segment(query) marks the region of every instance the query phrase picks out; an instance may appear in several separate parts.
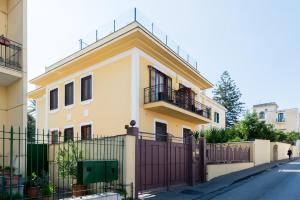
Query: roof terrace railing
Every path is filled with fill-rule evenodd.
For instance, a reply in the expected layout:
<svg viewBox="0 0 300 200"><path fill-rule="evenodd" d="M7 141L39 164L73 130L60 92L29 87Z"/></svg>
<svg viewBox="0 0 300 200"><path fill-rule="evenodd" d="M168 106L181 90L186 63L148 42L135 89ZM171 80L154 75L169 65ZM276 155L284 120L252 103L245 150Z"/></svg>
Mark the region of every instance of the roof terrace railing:
<svg viewBox="0 0 300 200"><path fill-rule="evenodd" d="M0 36L0 67L2 66L16 70L21 71L22 67L21 66L20 60L21 62L21 57L22 45L9 39L4 37L5 36Z"/></svg>
<svg viewBox="0 0 300 200"><path fill-rule="evenodd" d="M134 7L134 12L130 11L125 13L117 18L111 22L107 24L102 26L86 36L79 40L80 48L81 49L85 48L90 45L107 36L117 31L131 23L137 22L146 29L159 40L168 47L176 54L187 63L194 69L198 71L198 64L196 60L176 43L166 34L162 31L150 20L146 17L138 10Z"/></svg>

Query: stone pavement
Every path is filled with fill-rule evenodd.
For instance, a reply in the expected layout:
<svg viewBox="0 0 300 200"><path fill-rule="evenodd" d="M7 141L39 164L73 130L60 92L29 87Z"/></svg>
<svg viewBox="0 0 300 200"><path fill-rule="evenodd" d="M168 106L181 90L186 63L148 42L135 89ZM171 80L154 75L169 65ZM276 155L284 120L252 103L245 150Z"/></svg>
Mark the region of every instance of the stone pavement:
<svg viewBox="0 0 300 200"><path fill-rule="evenodd" d="M169 199L180 200L200 199L204 199L209 196L222 190L226 189L234 184L259 174L283 164L289 162L289 160L282 160L278 161L274 161L270 163L264 164L229 174L218 177L211 180L211 181L193 186L183 186L170 188L170 191L163 191L150 193L146 193L138 196L140 199L161 200Z"/></svg>

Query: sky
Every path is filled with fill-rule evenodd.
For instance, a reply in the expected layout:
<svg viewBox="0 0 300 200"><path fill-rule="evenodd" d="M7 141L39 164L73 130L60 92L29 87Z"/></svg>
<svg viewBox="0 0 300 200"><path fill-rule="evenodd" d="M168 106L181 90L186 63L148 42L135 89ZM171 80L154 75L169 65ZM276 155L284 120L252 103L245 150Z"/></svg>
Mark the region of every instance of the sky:
<svg viewBox="0 0 300 200"><path fill-rule="evenodd" d="M198 61L199 72L214 84L218 82L222 73L227 70L235 81L242 94L241 102L245 102L245 109L251 109L254 104L270 102L277 102L280 108L289 108L300 107L300 0L253 0L249 1L233 0L150 0L28 0L28 76L29 80L43 73L46 67L74 52L79 50L79 40L92 33L100 26L109 22L135 7L155 24L174 41L182 47ZM30 84L29 90L35 88ZM207 94L211 97L211 89Z"/></svg>

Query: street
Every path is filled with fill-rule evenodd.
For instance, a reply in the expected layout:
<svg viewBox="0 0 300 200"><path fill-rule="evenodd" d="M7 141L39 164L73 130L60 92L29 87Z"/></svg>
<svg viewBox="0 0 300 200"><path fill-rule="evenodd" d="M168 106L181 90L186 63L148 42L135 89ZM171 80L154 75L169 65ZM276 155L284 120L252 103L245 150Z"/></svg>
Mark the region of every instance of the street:
<svg viewBox="0 0 300 200"><path fill-rule="evenodd" d="M270 199L287 199L289 200L300 199L300 191L299 187L300 179L300 159L292 162L282 165L266 172L241 182L235 184L228 188L222 192L221 192L208 199L219 200L230 199L239 200Z"/></svg>

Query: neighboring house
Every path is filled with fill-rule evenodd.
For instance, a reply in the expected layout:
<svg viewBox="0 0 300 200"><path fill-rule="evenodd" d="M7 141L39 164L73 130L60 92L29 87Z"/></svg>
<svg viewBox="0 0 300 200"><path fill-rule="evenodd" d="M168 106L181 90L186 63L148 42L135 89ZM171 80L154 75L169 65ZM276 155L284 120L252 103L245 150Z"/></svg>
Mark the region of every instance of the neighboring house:
<svg viewBox="0 0 300 200"><path fill-rule="evenodd" d="M26 5L26 0L1 0L0 3L0 126L5 125L8 131L10 127L14 125L16 132L20 126L22 129L26 126L27 116L26 114L27 110L27 70L26 47Z"/></svg>
<svg viewBox="0 0 300 200"><path fill-rule="evenodd" d="M277 109L279 108L277 104L274 102L270 102L272 103L267 103L255 105L253 106L253 110L257 113L259 120L265 121L266 123L274 125L275 128L286 132L292 131L296 131L299 132L300 130L300 125L299 110L298 108L284 109Z"/></svg>
<svg viewBox="0 0 300 200"><path fill-rule="evenodd" d="M166 140L160 136L169 133L180 138L191 130L201 130L201 125L213 123L219 126L225 126L225 108L203 95L205 90L214 86L207 80L193 67L156 37L152 33L139 23L135 21L77 52L46 68L45 73L31 80L32 84L36 85L37 89L29 93L29 98L37 100L37 128L50 130L52 142L56 142L59 134L66 140L78 136L82 139L87 139L97 134L106 135L122 134L126 133L124 126L134 119L141 132L156 133L156 140Z"/></svg>

